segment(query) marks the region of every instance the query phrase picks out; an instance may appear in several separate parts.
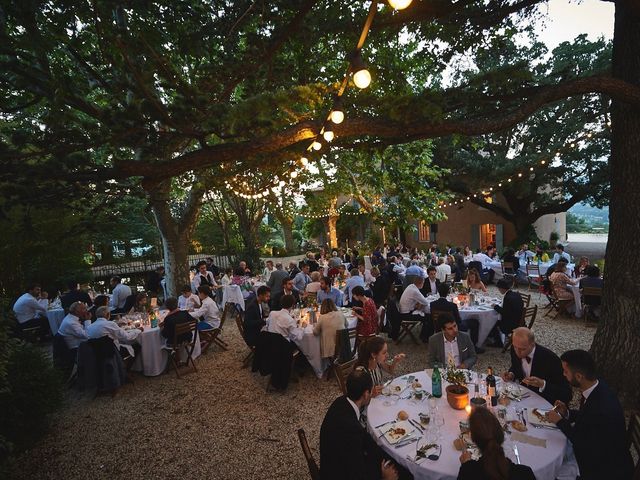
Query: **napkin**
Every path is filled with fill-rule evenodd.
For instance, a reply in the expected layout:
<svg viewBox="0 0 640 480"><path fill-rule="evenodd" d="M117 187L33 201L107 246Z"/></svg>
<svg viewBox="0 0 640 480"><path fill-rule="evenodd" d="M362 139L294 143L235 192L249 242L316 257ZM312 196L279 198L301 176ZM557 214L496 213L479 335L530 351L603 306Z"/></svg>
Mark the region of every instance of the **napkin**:
<svg viewBox="0 0 640 480"><path fill-rule="evenodd" d="M525 434L520 432L514 431L511 435L511 440L532 445L541 447L546 448L546 440Z"/></svg>

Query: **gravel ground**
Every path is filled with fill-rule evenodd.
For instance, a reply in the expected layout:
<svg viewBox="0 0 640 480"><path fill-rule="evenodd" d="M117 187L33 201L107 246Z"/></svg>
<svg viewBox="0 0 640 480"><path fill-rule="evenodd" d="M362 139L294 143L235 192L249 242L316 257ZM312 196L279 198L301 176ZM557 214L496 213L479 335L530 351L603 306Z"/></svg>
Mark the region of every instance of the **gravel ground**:
<svg viewBox="0 0 640 480"><path fill-rule="evenodd" d="M247 350L234 325L227 325L224 336L231 346L227 352L212 348L196 361L198 371L177 379L174 373L148 379L136 374L134 383L122 388L115 397L86 398L70 390L65 408L54 419L50 432L37 447L17 459L12 479L136 479L140 478L285 479L308 478L305 462L297 439L296 430L303 426L315 457L319 457L318 446L320 425L328 406L340 394L336 381L318 380L309 369L298 383L292 383L286 393L265 393L267 378L240 367ZM533 328L539 343L559 353L574 348L589 348L596 329L577 319L548 320L539 315ZM424 369L426 345L415 345L406 339L399 346L389 343L390 354L405 352L408 358L398 371L402 374ZM499 372L508 366L509 356L500 349L488 348L486 353L479 356L478 369L492 366ZM533 292L533 301L543 306L547 301Z"/></svg>

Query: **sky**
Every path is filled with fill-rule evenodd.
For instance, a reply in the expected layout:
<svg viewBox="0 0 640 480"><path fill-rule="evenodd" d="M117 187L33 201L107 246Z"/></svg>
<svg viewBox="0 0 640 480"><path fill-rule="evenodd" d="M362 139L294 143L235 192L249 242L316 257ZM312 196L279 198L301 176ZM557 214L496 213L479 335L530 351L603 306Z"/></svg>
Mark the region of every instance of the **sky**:
<svg viewBox="0 0 640 480"><path fill-rule="evenodd" d="M602 36L610 40L613 36L614 16L614 3L600 0L584 0L578 4L575 0L550 0L547 7L541 7L548 12L548 18L545 25L537 29L541 39L551 50L563 41L570 41L582 33L587 33L590 41Z"/></svg>

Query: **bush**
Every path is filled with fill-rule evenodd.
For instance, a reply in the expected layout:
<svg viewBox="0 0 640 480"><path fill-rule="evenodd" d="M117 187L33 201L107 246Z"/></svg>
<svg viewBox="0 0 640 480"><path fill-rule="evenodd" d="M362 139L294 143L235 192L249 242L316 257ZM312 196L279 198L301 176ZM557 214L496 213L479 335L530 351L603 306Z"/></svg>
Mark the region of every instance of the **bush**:
<svg viewBox="0 0 640 480"><path fill-rule="evenodd" d="M53 368L51 361L44 351L37 346L15 339L7 339L7 322L5 317L0 325L0 465L7 461L10 456L32 446L48 430L49 416L61 406L63 395L63 381L59 372Z"/></svg>

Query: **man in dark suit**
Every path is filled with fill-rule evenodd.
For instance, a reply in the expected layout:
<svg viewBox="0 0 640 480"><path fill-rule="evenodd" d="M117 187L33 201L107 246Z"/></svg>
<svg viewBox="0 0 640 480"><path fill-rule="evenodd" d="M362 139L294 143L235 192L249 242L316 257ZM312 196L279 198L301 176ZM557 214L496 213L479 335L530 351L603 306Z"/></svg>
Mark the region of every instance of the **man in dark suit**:
<svg viewBox="0 0 640 480"><path fill-rule="evenodd" d="M165 300L165 305L169 312L166 316L161 326L161 334L166 340L168 345L174 344L175 330L176 325L189 322L194 320L188 312L183 310L178 310L178 300L174 297L170 297ZM177 339L179 343L185 341L191 340L192 335L189 331Z"/></svg>
<svg viewBox="0 0 640 480"><path fill-rule="evenodd" d="M294 262L290 262L289 267L289 278L293 279L301 271L297 264Z"/></svg>
<svg viewBox="0 0 640 480"><path fill-rule="evenodd" d="M519 380L528 388L540 395L552 404L557 400L568 402L572 395L570 385L564 377L560 360L557 355L550 350L540 345L536 344L533 332L524 326L513 330L511 353L511 365L508 372L503 373L503 379L507 381Z"/></svg>
<svg viewBox="0 0 640 480"><path fill-rule="evenodd" d="M298 291L294 288L293 284L293 280L289 278L285 278L281 283L282 287L281 292L273 297L270 306L271 310L277 310L281 309L280 303L283 296L287 295L291 295L294 297L296 305L300 300L300 295Z"/></svg>
<svg viewBox="0 0 640 480"><path fill-rule="evenodd" d="M399 478L398 469L395 465L384 460L385 454L363 427L360 422L361 410L369 404L373 386L373 382L369 373L361 368L356 368L348 377L346 381L346 389L347 395L337 398L329 408L321 426L320 435L320 479L325 480L369 480L373 479L394 480Z"/></svg>
<svg viewBox="0 0 640 480"><path fill-rule="evenodd" d="M275 269L270 275L267 284L271 291L271 298L274 298L282 292L282 285L284 279L289 278L289 274L283 267L282 262L277 262L275 265Z"/></svg>
<svg viewBox="0 0 640 480"><path fill-rule="evenodd" d="M252 347L256 345L260 331L266 323L264 319L263 309L262 305L269 302L270 298L270 291L269 287L263 285L258 288L257 292L257 296L246 305L244 319L244 339L247 344Z"/></svg>
<svg viewBox="0 0 640 480"><path fill-rule="evenodd" d="M441 331L431 336L429 340L427 355L427 368L433 368L434 364L438 363L442 366L446 366L453 360L456 368L469 369L473 368L477 360L477 357L473 343L469 335L463 332L458 332L458 326L452 314L448 312L444 312L438 318L438 326Z"/></svg>
<svg viewBox="0 0 640 480"><path fill-rule="evenodd" d="M71 305L72 304L79 301L85 303L88 307L92 307L92 301L89 295L85 292L80 289L77 281L73 280L68 283L68 291L64 293L61 297L61 305L65 312L68 312Z"/></svg>
<svg viewBox="0 0 640 480"><path fill-rule="evenodd" d="M459 329L464 332L468 332L474 345L478 342L479 323L476 318L471 318L463 320L460 315L458 307L455 303L448 301L447 297L450 291L450 285L446 283L438 283L438 293L440 298L430 303L430 312L446 312L451 314ZM484 349L476 348L477 353L484 353Z"/></svg>
<svg viewBox="0 0 640 480"><path fill-rule="evenodd" d="M579 468L581 480L616 479L620 480L631 479L633 472L633 461L626 441L625 422L622 408L615 394L602 380L598 380L595 374L595 362L588 352L581 350L569 350L560 357L564 374L569 383L581 392L579 410L569 410L565 402L555 401L556 409L546 413L547 420L556 424L572 443Z"/></svg>
<svg viewBox="0 0 640 480"><path fill-rule="evenodd" d="M494 306L494 309L501 315L501 319L498 322L498 326L502 332L506 335L510 334L513 330L519 326L521 321L524 308L524 304L522 298L518 293L511 290L511 282L501 278L497 283L500 293L504 296L502 306L498 305Z"/></svg>
<svg viewBox="0 0 640 480"><path fill-rule="evenodd" d="M424 285L420 291L426 297L432 294L438 294L438 289L440 282L436 277L437 269L433 266L429 266L427 269L427 277L425 280Z"/></svg>

